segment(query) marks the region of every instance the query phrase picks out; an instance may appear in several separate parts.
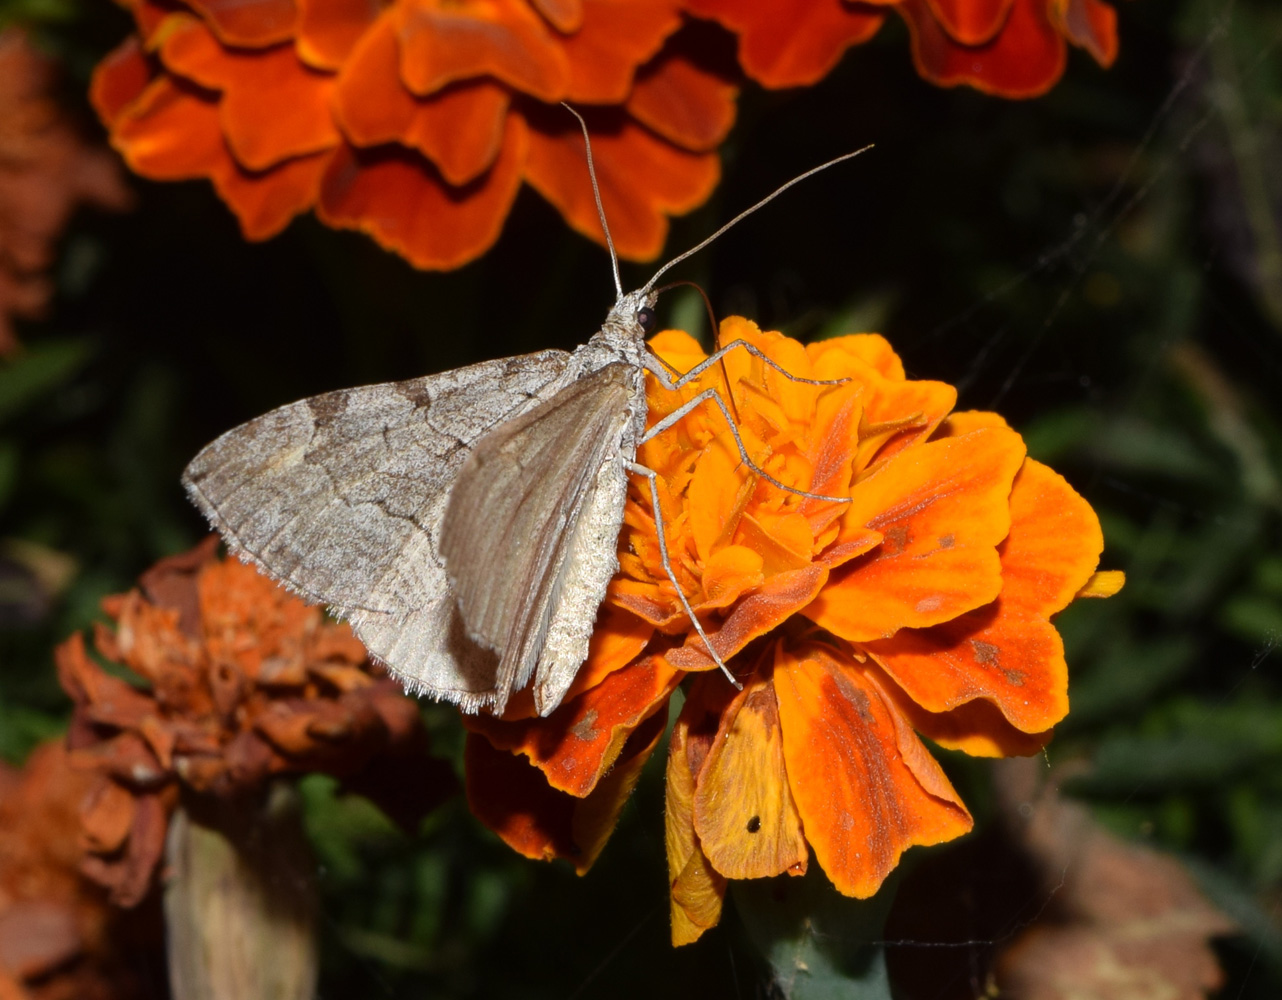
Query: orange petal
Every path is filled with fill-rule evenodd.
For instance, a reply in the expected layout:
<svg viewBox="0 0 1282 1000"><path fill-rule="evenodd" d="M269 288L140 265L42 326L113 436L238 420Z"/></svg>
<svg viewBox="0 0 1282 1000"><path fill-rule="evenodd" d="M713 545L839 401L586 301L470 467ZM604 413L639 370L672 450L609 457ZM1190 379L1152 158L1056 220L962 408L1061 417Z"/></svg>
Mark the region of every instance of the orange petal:
<svg viewBox="0 0 1282 1000"><path fill-rule="evenodd" d="M1059 632L1043 617L1032 616L1002 600L929 629L905 629L888 639L863 644L913 701L929 712L945 713L980 698L993 703L1013 726L1026 733L1038 733L1058 723L1068 711L1068 674Z"/></svg>
<svg viewBox="0 0 1282 1000"><path fill-rule="evenodd" d="M461 186L473 180L490 167L502 148L509 92L497 83L483 80L447 87L428 98L417 98L405 88L396 69L397 41L391 13L385 15L363 36L340 75L333 109L347 137L356 145L364 147L393 142L418 150L433 162L450 185Z"/></svg>
<svg viewBox="0 0 1282 1000"><path fill-rule="evenodd" d="M426 97L448 83L490 76L547 103L565 99L570 70L560 41L524 0L476 0L461 6L455 0L407 0L392 8L401 44L399 65L402 79L413 93Z"/></svg>
<svg viewBox="0 0 1282 1000"><path fill-rule="evenodd" d="M809 858L800 818L790 790L784 762L782 736L775 696L767 679L761 678L745 687L727 707L705 763L698 776L693 804L694 828L705 856L718 873L732 879L771 877L787 871L802 874Z"/></svg>
<svg viewBox="0 0 1282 1000"><path fill-rule="evenodd" d="M152 69L136 36L130 36L97 65L92 76L89 95L94 108L105 125L111 129L130 104L142 94L152 77Z"/></svg>
<svg viewBox="0 0 1282 1000"><path fill-rule="evenodd" d="M250 170L265 170L289 158L319 152L333 147L339 139L329 105L333 78L303 65L289 44L254 52L232 52L222 46L205 26L191 18L166 34L159 53L168 69L204 88L222 91L218 116L229 147L240 164Z"/></svg>
<svg viewBox="0 0 1282 1000"><path fill-rule="evenodd" d="M711 557L703 569L702 578L705 600L700 602L700 608L715 608L728 607L746 591L764 583L762 571L763 560L759 553L745 546L733 545L723 548Z"/></svg>
<svg viewBox="0 0 1282 1000"><path fill-rule="evenodd" d="M678 54L668 54L666 48L664 53L638 73L626 104L629 114L664 138L688 150L697 151L712 151L724 140L735 120L738 89L726 80Z"/></svg>
<svg viewBox="0 0 1282 1000"><path fill-rule="evenodd" d="M471 184L457 188L447 184L429 162L410 151L391 146L363 152L340 146L324 178L317 215L330 226L363 230L381 245L401 254L417 267L428 269L451 269L478 257L496 241L520 185L520 169L525 153L525 130L519 118L509 115L506 124L502 151L490 170Z"/></svg>
<svg viewBox="0 0 1282 1000"><path fill-rule="evenodd" d="M630 737L611 771L586 798L577 798L552 789L543 779L543 775L520 757L494 748L484 737L469 732L465 746L464 762L468 802L472 813L519 853L530 858L548 860L559 857L571 861L579 875L586 873L602 850L625 803L664 732L667 717L661 713L644 722Z"/></svg>
<svg viewBox="0 0 1282 1000"><path fill-rule="evenodd" d="M1098 518L1089 504L1058 474L1038 461L1027 459L1016 478L1010 497L1011 530L1002 548L1002 602L1045 617L1064 609L1091 578L1103 548L1103 537Z"/></svg>
<svg viewBox="0 0 1282 1000"><path fill-rule="evenodd" d="M132 15L140 37L148 45L166 20L174 14L176 8L165 0L127 0L122 5L127 7Z"/></svg>
<svg viewBox="0 0 1282 1000"><path fill-rule="evenodd" d="M1101 67L1107 68L1112 65L1118 55L1117 14L1113 8L1100 0L1051 0L1051 16L1059 31L1073 44L1089 51Z"/></svg>
<svg viewBox="0 0 1282 1000"><path fill-rule="evenodd" d="M711 867L698 842L693 826L695 782L716 732L721 711L727 699L714 694L706 676L695 679L670 737L666 779L665 840L669 873L672 939L674 945L691 943L719 922L727 881ZM730 691L729 685L720 685L724 691Z"/></svg>
<svg viewBox="0 0 1282 1000"><path fill-rule="evenodd" d="M846 48L870 39L881 26L884 15L863 4L853 5L842 2L824 2L797 4L767 3L744 3L740 0L687 0L686 9L695 16L714 19L739 36L739 62L748 75L766 87L777 88L811 85L822 78L836 65Z"/></svg>
<svg viewBox="0 0 1282 1000"><path fill-rule="evenodd" d="M938 427L932 436L936 438L947 437L957 437L984 427L1008 428L1010 426L1001 415L990 411L957 411L950 414Z"/></svg>
<svg viewBox="0 0 1282 1000"><path fill-rule="evenodd" d="M652 624L612 604L602 604L589 643L588 655L562 699L565 703L599 684L610 674L625 667L644 650L655 630ZM511 697L503 714L505 720L533 718L537 715L533 695L533 685L527 685Z"/></svg>
<svg viewBox="0 0 1282 1000"><path fill-rule="evenodd" d="M187 83L162 76L152 82L116 122L111 137L112 143L132 169L143 176L159 180L177 180L208 176L232 161L219 126L216 97Z"/></svg>
<svg viewBox="0 0 1282 1000"><path fill-rule="evenodd" d="M988 43L978 46L964 46L953 40L934 17L927 0L903 0L896 8L907 23L911 34L914 61L919 73L930 82L943 86L966 84L986 93L1013 98L1037 96L1047 91L1062 76L1066 63L1066 45L1049 20L1046 0L1016 0L1003 30Z"/></svg>
<svg viewBox="0 0 1282 1000"><path fill-rule="evenodd" d="M995 547L1010 530L1009 499L1012 481L1024 459L1024 445L1017 434L997 428L985 428L959 438L949 438L911 447L880 466L854 488L844 523L852 530L874 529L885 536L880 548L836 570L832 580L805 614L817 623L852 642L888 637L901 628L931 626L994 600L1002 586L1001 565Z"/></svg>
<svg viewBox="0 0 1282 1000"><path fill-rule="evenodd" d="M341 68L358 42L376 19L384 6L378 0L296 0L298 8L297 27L294 40L299 57L307 64L317 69L336 71ZM395 59L391 71L395 73Z"/></svg>
<svg viewBox="0 0 1282 1000"><path fill-rule="evenodd" d="M707 358L707 354L697 340L688 333L681 330L665 330L656 334L648 340L647 345L652 352L679 372L689 371Z"/></svg>
<svg viewBox="0 0 1282 1000"><path fill-rule="evenodd" d="M183 0L209 23L220 40L229 45L251 48L260 48L289 40L293 34L297 13L294 0Z"/></svg>
<svg viewBox="0 0 1282 1000"><path fill-rule="evenodd" d="M980 45L990 40L1000 31L1009 15L1013 0L929 0L930 9L946 33L958 43L970 46Z"/></svg>
<svg viewBox="0 0 1282 1000"><path fill-rule="evenodd" d="M841 662L829 651L813 644L796 656L781 654L773 674L783 733L783 745L789 783L816 859L840 893L861 898L872 896L909 846L941 843L969 831L973 822L939 768L867 673L854 664Z"/></svg>
<svg viewBox="0 0 1282 1000"><path fill-rule="evenodd" d="M905 372L902 362L885 337L872 333L862 333L830 338L807 345L807 351L816 370L831 371L833 362L840 368L846 358L852 357L872 369L885 378L895 381L905 381Z"/></svg>
<svg viewBox="0 0 1282 1000"><path fill-rule="evenodd" d="M1125 574L1121 571L1099 571L1093 574L1078 592L1075 597L1088 598L1105 598L1114 596L1121 590L1125 583Z"/></svg>
<svg viewBox="0 0 1282 1000"><path fill-rule="evenodd" d="M294 216L310 208L316 203L332 154L327 151L313 155L289 160L270 170L255 174L245 171L229 157L210 174L215 188L237 217L244 237L249 240L264 240L282 231Z"/></svg>
<svg viewBox="0 0 1282 1000"><path fill-rule="evenodd" d="M781 624L792 615L811 603L824 587L829 574L825 567L815 565L775 575L760 588L738 602L718 629L705 627L708 638L724 662L755 639ZM667 662L683 670L694 671L716 669L716 664L707 654L702 640L691 628L684 646L671 650L664 655Z"/></svg>
<svg viewBox="0 0 1282 1000"><path fill-rule="evenodd" d="M617 758L628 736L646 719L661 709L681 679L679 672L666 664L662 657L652 656L606 677L604 681L573 700L565 702L546 718L510 721L484 714L463 717L464 727L487 738L498 749L524 755L543 772L549 787L580 798L589 794Z"/></svg>
<svg viewBox="0 0 1282 1000"><path fill-rule="evenodd" d="M584 15L583 0L531 0L532 6L558 31L564 34L575 32L581 27Z"/></svg>
<svg viewBox="0 0 1282 1000"><path fill-rule="evenodd" d="M998 758L1036 755L1049 743L1053 730L1027 733L1014 727L991 702L977 699L945 713L930 713L901 692L895 693L893 685L888 682L883 690L891 697L915 730L942 747L963 752L975 757Z"/></svg>
<svg viewBox="0 0 1282 1000"><path fill-rule="evenodd" d="M632 260L652 260L661 250L667 235L667 216L688 212L705 201L720 180L719 160L715 154L690 153L670 145L627 119L613 129L597 128L590 124L595 165L603 204L619 256ZM582 136L561 123L560 113L551 118L541 114L531 128L526 180L560 211L572 228L598 242L604 242L587 170Z"/></svg>
<svg viewBox="0 0 1282 1000"><path fill-rule="evenodd" d="M618 104L626 100L630 91L635 70L658 53L665 38L681 26L678 4L669 0L582 0L584 12L581 28L561 41L569 72L566 98L571 101L599 104Z"/></svg>

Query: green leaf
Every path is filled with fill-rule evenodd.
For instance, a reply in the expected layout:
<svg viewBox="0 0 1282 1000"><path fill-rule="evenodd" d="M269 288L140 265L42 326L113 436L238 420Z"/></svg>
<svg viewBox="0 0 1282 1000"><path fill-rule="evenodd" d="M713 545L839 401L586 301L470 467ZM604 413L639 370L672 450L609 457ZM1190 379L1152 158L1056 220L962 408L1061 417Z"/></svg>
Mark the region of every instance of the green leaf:
<svg viewBox="0 0 1282 1000"><path fill-rule="evenodd" d="M1071 687L1071 709L1063 727L1076 729L1103 719L1116 717L1144 706L1152 696L1184 674L1194 661L1196 646L1186 637L1171 637L1140 644L1128 639L1113 644L1082 676L1074 678Z"/></svg>
<svg viewBox="0 0 1282 1000"><path fill-rule="evenodd" d="M841 896L815 863L804 877L779 876L775 878L731 882L736 909L750 937L772 968L778 989L787 1000L890 1000L891 995L881 940L884 923L894 896L896 880L892 877L872 899L858 900Z"/></svg>
<svg viewBox="0 0 1282 1000"><path fill-rule="evenodd" d="M82 339L45 342L29 348L14 362L0 366L0 423L11 418L55 388L73 377L90 357L92 348L88 341Z"/></svg>

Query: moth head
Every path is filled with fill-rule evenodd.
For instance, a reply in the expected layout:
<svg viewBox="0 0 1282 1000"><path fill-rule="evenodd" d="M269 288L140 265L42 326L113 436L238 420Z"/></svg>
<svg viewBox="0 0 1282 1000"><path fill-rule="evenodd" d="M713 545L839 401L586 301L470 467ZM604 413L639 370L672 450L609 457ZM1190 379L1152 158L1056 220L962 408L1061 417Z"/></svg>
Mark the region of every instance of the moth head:
<svg viewBox="0 0 1282 1000"><path fill-rule="evenodd" d="M658 292L643 289L620 296L611 309L603 326L603 331L610 330L622 335L635 342L643 341L646 336L654 330L657 322L657 308Z"/></svg>

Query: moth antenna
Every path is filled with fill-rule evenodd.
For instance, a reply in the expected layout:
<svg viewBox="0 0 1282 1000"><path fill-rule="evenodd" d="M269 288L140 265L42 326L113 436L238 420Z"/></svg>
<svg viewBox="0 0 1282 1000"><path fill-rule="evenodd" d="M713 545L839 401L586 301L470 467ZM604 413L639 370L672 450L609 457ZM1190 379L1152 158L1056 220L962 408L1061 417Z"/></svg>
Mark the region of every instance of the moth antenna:
<svg viewBox="0 0 1282 1000"><path fill-rule="evenodd" d="M582 115L566 101L561 104L578 120L585 142L587 164L592 188L600 222L602 226L611 260L614 281L618 299L622 299L624 295L618 258L604 210L595 169L589 134L586 122Z"/></svg>
<svg viewBox="0 0 1282 1000"><path fill-rule="evenodd" d="M641 291L648 294L658 279L669 269L705 248L734 226L766 205L791 187L826 169L853 158L873 148L873 143L859 149L842 155L809 169L781 185L772 192L750 207L744 210L696 245L671 260L658 269Z"/></svg>

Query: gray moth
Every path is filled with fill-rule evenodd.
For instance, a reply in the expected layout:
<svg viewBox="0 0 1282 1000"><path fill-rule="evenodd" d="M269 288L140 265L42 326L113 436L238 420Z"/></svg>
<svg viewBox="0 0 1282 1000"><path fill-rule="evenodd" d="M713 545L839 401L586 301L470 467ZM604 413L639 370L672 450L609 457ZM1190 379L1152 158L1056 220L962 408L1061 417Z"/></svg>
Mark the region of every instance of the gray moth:
<svg viewBox="0 0 1282 1000"><path fill-rule="evenodd" d="M616 301L596 335L572 352L547 350L404 381L334 391L283 406L227 432L204 448L187 467L182 480L193 501L236 554L307 599L327 605L410 692L455 702L465 711L503 710L513 692L532 682L535 710L546 716L560 704L585 658L597 612L618 565L616 550L630 473L648 477L663 565L693 626L718 666L734 681L689 605L669 564L653 471L634 463L638 444L669 428L696 406L714 402L728 421L745 465L781 489L841 502L784 485L761 470L747 453L721 396L708 388L647 431L646 373L671 390L682 387L731 349L744 348L775 368L779 367L749 344L733 342L675 380L644 345L658 294L652 290L659 276L792 185L863 150L816 167L793 179L658 270L644 288L624 295L614 259Z"/></svg>

